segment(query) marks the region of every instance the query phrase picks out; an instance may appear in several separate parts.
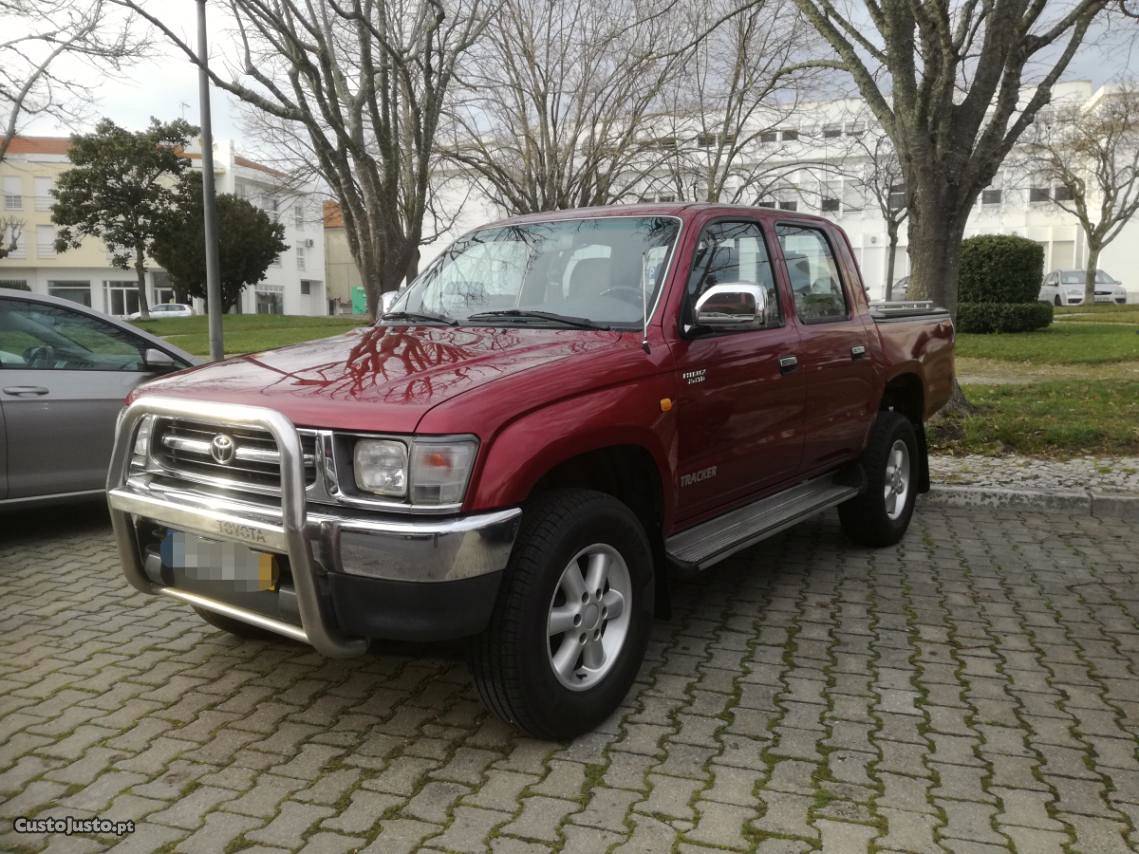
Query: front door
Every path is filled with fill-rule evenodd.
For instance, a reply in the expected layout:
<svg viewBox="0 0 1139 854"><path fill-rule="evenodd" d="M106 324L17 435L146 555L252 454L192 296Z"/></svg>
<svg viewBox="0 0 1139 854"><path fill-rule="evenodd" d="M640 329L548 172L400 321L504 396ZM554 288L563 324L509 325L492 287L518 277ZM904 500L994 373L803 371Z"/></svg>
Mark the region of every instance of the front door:
<svg viewBox="0 0 1139 854"><path fill-rule="evenodd" d="M775 228L792 292L796 315L801 328L801 367L807 388L802 469L806 474L833 467L858 456L876 412L875 375L869 348L869 331L852 304L850 282L844 282L831 241L823 229L801 224L779 224Z"/></svg>
<svg viewBox="0 0 1139 854"><path fill-rule="evenodd" d="M114 438L115 421L126 395L136 384L150 376L143 365L146 341L95 317L55 305L17 299L0 299L0 393L7 450L7 499L103 489Z"/></svg>
<svg viewBox="0 0 1139 854"><path fill-rule="evenodd" d="M787 361L797 353L799 335L794 325L785 322L786 312L776 285L767 244L760 223L749 220L717 221L706 226L696 247L682 311L684 338L676 345L679 502L678 519L682 521L775 486L793 477L799 468L803 439L802 429L805 389L802 374ZM737 282L761 285L768 295L768 311L754 326L737 331L713 333L692 328L692 311L697 298L710 286Z"/></svg>

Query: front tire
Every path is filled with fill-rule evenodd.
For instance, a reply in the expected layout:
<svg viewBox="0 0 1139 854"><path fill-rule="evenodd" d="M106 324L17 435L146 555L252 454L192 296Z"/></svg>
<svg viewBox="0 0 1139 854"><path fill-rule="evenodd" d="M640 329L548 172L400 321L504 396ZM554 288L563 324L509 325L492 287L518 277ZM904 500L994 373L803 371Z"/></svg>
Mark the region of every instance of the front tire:
<svg viewBox="0 0 1139 854"><path fill-rule="evenodd" d="M525 509L522 527L502 583L490 625L471 648L470 665L482 701L499 717L538 738L563 741L593 729L612 713L627 693L641 664L651 628L653 579L651 547L638 517L623 503L604 493L568 488L541 494Z"/></svg>
<svg viewBox="0 0 1139 854"><path fill-rule="evenodd" d="M875 547L892 546L902 539L909 525L913 512L919 480L920 455L916 432L911 421L897 412L885 411L879 413L861 461L867 484L861 494L838 506L843 532L858 544Z"/></svg>

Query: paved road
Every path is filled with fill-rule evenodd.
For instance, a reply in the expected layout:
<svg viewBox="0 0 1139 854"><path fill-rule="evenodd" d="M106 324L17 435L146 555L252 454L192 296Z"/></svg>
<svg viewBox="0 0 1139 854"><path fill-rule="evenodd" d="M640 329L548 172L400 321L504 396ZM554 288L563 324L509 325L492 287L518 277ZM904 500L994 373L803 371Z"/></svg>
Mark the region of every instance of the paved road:
<svg viewBox="0 0 1139 854"><path fill-rule="evenodd" d="M130 593L115 567L107 528L97 513L0 520L0 848L224 851L259 848L390 852L409 849L543 851L758 849L765 852L895 850L1127 851L1139 849L1139 679L1139 569L1133 524L1041 514L929 508L898 549L873 552L849 547L830 518L801 527L677 589L675 617L659 624L641 678L625 705L600 731L566 746L524 739L486 715L478 705L457 650L389 650L351 662L328 662L294 645L239 642L208 628L180 605ZM11 816L66 815L135 820L135 833L122 837L30 837L13 834Z"/></svg>

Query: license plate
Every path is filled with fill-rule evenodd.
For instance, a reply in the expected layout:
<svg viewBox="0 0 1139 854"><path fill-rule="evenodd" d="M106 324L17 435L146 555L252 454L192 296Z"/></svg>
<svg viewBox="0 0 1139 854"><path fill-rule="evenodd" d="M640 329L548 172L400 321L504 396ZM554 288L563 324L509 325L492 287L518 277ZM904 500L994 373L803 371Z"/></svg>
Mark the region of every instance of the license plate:
<svg viewBox="0 0 1139 854"><path fill-rule="evenodd" d="M275 590L279 574L275 555L255 551L241 544L229 541L217 541L181 531L168 531L161 547L162 563L174 571L175 575L197 582L219 582L234 590L247 591Z"/></svg>

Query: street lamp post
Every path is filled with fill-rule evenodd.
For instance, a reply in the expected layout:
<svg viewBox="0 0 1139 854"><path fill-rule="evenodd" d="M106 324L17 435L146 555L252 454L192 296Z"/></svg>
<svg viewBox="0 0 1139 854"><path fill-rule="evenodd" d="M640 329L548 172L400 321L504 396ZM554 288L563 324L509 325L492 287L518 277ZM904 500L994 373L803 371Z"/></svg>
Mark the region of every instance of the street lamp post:
<svg viewBox="0 0 1139 854"><path fill-rule="evenodd" d="M216 199L213 152L213 140L210 104L206 18L206 0L196 0L198 7L198 41L200 112L202 147L203 200L207 291L207 302L210 354L212 360L216 361L223 358L222 304L220 278L220 262L218 245Z"/></svg>

